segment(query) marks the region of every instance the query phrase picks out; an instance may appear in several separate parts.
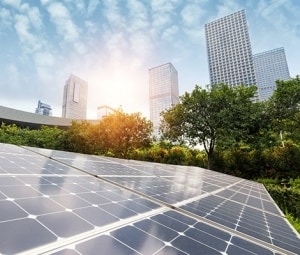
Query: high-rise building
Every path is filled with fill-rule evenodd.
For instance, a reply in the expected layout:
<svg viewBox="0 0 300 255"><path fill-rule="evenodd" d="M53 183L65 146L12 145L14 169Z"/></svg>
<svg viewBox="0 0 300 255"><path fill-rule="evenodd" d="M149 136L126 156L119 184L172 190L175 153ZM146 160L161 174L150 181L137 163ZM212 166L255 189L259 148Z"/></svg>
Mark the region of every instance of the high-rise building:
<svg viewBox="0 0 300 255"><path fill-rule="evenodd" d="M243 84L247 86L256 85L256 79L253 61L253 59L249 35L246 18L245 10L241 10L234 13L205 24L205 29L207 49L209 69L210 79L211 84L225 83L226 85L237 86Z"/></svg>
<svg viewBox="0 0 300 255"><path fill-rule="evenodd" d="M103 106L98 106L97 109L97 119L101 119L100 120L106 117L110 114L113 114L116 110L111 107L106 105L101 105Z"/></svg>
<svg viewBox="0 0 300 255"><path fill-rule="evenodd" d="M153 123L154 133L155 136L159 137L159 128L161 120L160 113L165 110L178 103L179 101L178 75L177 71L171 63L167 63L162 65L149 69L149 87L150 109L150 119Z"/></svg>
<svg viewBox="0 0 300 255"><path fill-rule="evenodd" d="M65 82L63 99L62 114L63 119L64 118L79 119L86 119L87 111L87 102L88 84L87 82L72 74L71 74L69 79Z"/></svg>
<svg viewBox="0 0 300 255"><path fill-rule="evenodd" d="M52 112L51 111L52 109L50 105L43 103L39 100L38 103L38 105L35 111L36 114L44 115L48 116L52 116Z"/></svg>
<svg viewBox="0 0 300 255"><path fill-rule="evenodd" d="M256 73L257 83L258 88L261 101L267 100L273 93L276 88L276 80L290 80L290 75L288 65L286 59L285 52L283 47L271 50L257 54L253 55L253 59Z"/></svg>

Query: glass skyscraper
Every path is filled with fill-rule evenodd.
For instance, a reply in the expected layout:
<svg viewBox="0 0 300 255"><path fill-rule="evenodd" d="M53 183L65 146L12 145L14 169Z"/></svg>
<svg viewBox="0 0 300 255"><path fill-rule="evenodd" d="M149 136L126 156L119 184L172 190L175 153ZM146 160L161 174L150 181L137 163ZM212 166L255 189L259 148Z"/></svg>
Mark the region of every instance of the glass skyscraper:
<svg viewBox="0 0 300 255"><path fill-rule="evenodd" d="M290 80L290 75L284 49L282 46L281 48L277 48L272 50L253 55L254 66L255 66L257 82L260 98L261 101L267 100L273 93L276 88L276 80Z"/></svg>
<svg viewBox="0 0 300 255"><path fill-rule="evenodd" d="M245 10L241 10L234 13L205 24L205 30L206 40L208 59L210 79L211 84L215 84L224 83L228 85L236 86L243 84L247 86L256 85L256 79L253 61L252 51L250 41L246 18Z"/></svg>
<svg viewBox="0 0 300 255"><path fill-rule="evenodd" d="M38 105L35 111L36 114L44 115L48 116L52 116L52 111L51 111L52 109L50 105L43 103L39 100L38 103Z"/></svg>
<svg viewBox="0 0 300 255"><path fill-rule="evenodd" d="M177 71L171 63L168 63L149 69L149 86L150 108L150 119L153 123L154 133L155 136L159 137L159 127L161 119L160 114L163 111L178 103L179 101L178 75Z"/></svg>
<svg viewBox="0 0 300 255"><path fill-rule="evenodd" d="M62 114L63 119L64 118L79 119L86 119L87 109L87 102L88 84L87 82L72 74L71 74L69 79L65 82L63 99Z"/></svg>

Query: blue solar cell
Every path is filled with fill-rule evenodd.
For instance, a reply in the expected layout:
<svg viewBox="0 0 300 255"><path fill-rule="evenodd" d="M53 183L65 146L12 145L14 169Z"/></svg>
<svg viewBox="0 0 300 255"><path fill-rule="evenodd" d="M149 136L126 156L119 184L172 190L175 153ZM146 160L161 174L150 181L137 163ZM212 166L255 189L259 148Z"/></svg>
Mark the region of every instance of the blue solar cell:
<svg viewBox="0 0 300 255"><path fill-rule="evenodd" d="M3 222L0 223L0 254L16 254L25 250L32 249L42 245L45 245L56 241L57 237L47 229L36 221L36 220L28 218L22 218L24 219L19 219Z"/></svg>
<svg viewBox="0 0 300 255"><path fill-rule="evenodd" d="M27 212L32 215L39 215L57 212L63 211L66 209L60 205L53 200L53 199L46 197L32 197L34 198L16 199L15 202L17 204Z"/></svg>
<svg viewBox="0 0 300 255"><path fill-rule="evenodd" d="M273 252L263 247L248 242L243 239L239 238L240 237L233 236L231 240L229 241L234 245L230 245L227 252L230 254L250 254L269 255L273 255ZM236 253L237 250L240 253Z"/></svg>
<svg viewBox="0 0 300 255"><path fill-rule="evenodd" d="M141 221L134 224L134 226L144 231L153 236L159 236L160 240L167 242L169 242L173 240L178 234L177 232L161 224L156 222L149 219L148 219Z"/></svg>
<svg viewBox="0 0 300 255"><path fill-rule="evenodd" d="M107 204L101 205L101 209L102 209L108 212L118 218L123 219L131 217L137 215L137 213L127 208L116 203L111 203Z"/></svg>
<svg viewBox="0 0 300 255"><path fill-rule="evenodd" d="M156 238L133 226L127 226L120 229L114 231L110 233L111 235L112 236L121 242L127 245L133 249L139 251L143 254L153 254L159 250L165 245L163 241Z"/></svg>
<svg viewBox="0 0 300 255"><path fill-rule="evenodd" d="M135 255L139 254L133 250L126 245L122 243L121 243L114 238L113 237L104 235L84 242L76 245L76 250L78 250L81 254L96 255L102 254L105 255L110 255L108 254L117 255L124 255L129 254Z"/></svg>
<svg viewBox="0 0 300 255"><path fill-rule="evenodd" d="M222 254L218 251L214 249L196 241L192 239L185 236L181 236L177 238L172 242L172 244L173 246L191 255L205 254L216 255L220 255Z"/></svg>
<svg viewBox="0 0 300 255"><path fill-rule="evenodd" d="M70 249L66 249L53 253L50 254L52 255L80 255L79 253L74 250Z"/></svg>
<svg viewBox="0 0 300 255"><path fill-rule="evenodd" d="M0 253L10 253L26 252L30 254L43 253L61 255L94 254L130 254L230 254L261 254L265 255L300 254L300 245L299 236L295 233L263 186L257 183L211 171L194 167L177 166L134 161L33 148L22 149L16 146L0 144L0 209ZM14 229L21 230L14 236ZM34 231L28 235L28 228ZM38 235L41 240L34 240ZM2 240L8 244L3 246Z"/></svg>
<svg viewBox="0 0 300 255"><path fill-rule="evenodd" d="M4 201L0 201L0 222L3 221L7 221L13 219L25 218L29 215L23 210L19 207L12 201L2 200Z"/></svg>
<svg viewBox="0 0 300 255"><path fill-rule="evenodd" d="M38 215L37 219L58 236L66 238L69 237L85 232L94 228L94 226L77 216L73 213L66 211L65 212L61 212L50 214L39 216Z"/></svg>
<svg viewBox="0 0 300 255"><path fill-rule="evenodd" d="M181 251L172 246L166 246L164 247L159 251L156 253L154 254L157 255L186 255L187 253Z"/></svg>
<svg viewBox="0 0 300 255"><path fill-rule="evenodd" d="M107 212L96 207L84 207L86 208L77 209L73 211L74 213L87 221L91 224L98 227L103 226L119 221L119 218L118 218Z"/></svg>

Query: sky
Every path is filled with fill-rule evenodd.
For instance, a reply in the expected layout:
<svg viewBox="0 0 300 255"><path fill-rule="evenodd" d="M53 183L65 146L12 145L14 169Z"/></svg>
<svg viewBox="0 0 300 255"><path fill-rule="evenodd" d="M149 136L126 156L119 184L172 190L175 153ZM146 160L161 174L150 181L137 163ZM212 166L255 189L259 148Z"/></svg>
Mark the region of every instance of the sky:
<svg viewBox="0 0 300 255"><path fill-rule="evenodd" d="M33 113L39 100L52 106L54 116L61 117L63 87L71 73L88 82L88 108L87 115L89 119L97 119L97 106L106 105L115 108L121 107L126 113L141 112L143 116L149 118L149 84L148 69L171 62L178 71L180 95L193 90L196 84L202 86L209 84L209 78L204 27L206 23L245 8L253 55L262 52L284 46L291 77L300 74L300 1L294 0L123 0L0 0L0 105Z"/></svg>

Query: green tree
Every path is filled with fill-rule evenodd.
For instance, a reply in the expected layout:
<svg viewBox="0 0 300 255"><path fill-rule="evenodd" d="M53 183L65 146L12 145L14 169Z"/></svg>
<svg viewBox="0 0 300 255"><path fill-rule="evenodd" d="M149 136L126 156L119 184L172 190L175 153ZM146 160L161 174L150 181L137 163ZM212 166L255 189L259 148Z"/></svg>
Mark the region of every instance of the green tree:
<svg viewBox="0 0 300 255"><path fill-rule="evenodd" d="M68 129L66 133L66 146L67 150L82 153L90 154L94 154L95 143L97 143L97 140L92 136L94 127L94 125L87 121L77 122L78 121L73 121L71 126Z"/></svg>
<svg viewBox="0 0 300 255"><path fill-rule="evenodd" d="M276 82L276 89L274 93L270 99L270 107L269 112L272 116L273 120L273 130L278 133L283 131L286 136L294 141L298 143L300 142L300 106L300 76L295 76L297 77L286 81L281 80Z"/></svg>
<svg viewBox="0 0 300 255"><path fill-rule="evenodd" d="M211 161L213 156L216 142L223 146L235 143L240 142L249 131L251 120L250 113L254 111L252 100L255 94L256 87L252 86L251 87L239 86L234 88L224 84L208 85L205 89L198 86L190 93L186 93L180 98L181 102L175 106L166 111L162 114L163 118L162 129L165 136L170 139L184 141L191 145L203 145L208 159L208 168L210 168Z"/></svg>
<svg viewBox="0 0 300 255"><path fill-rule="evenodd" d="M152 123L145 118L139 113L135 113L129 114L125 113L121 110L119 110L101 120L97 126L95 132L98 139L98 148L102 150L102 152L106 153L110 152L117 157L128 158L128 154L135 149L140 148L145 148L149 147L151 143Z"/></svg>

